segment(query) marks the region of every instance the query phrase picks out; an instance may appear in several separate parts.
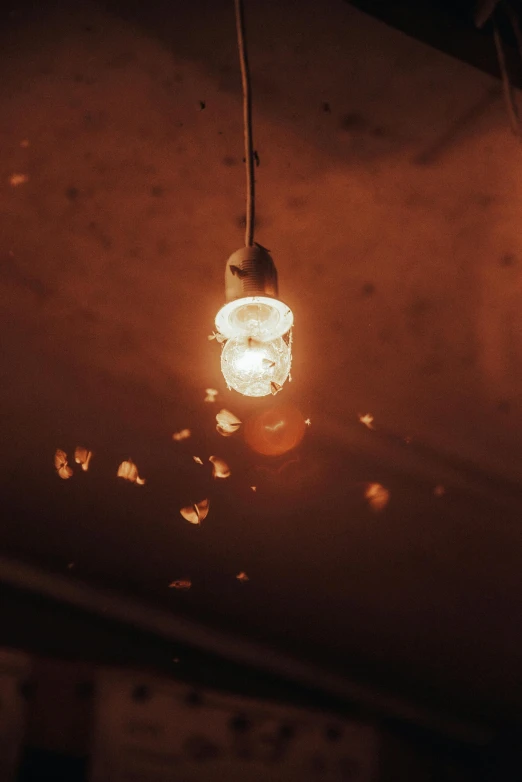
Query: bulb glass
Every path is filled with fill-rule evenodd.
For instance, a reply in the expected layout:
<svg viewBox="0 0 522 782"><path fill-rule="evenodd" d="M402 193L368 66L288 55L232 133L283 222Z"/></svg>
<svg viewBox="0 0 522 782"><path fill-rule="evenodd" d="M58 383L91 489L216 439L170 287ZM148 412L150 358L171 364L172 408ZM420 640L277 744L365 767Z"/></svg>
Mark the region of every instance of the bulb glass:
<svg viewBox="0 0 522 782"><path fill-rule="evenodd" d="M234 300L226 304L218 313L215 321L217 330L227 339L235 337L253 338L258 341L271 341L286 334L291 328L293 324L293 314L287 305L277 299L261 296L251 296Z"/></svg>
<svg viewBox="0 0 522 782"><path fill-rule="evenodd" d="M268 341L261 341L251 337L245 337L239 336L228 339L223 348L221 356L221 367L227 385L245 396L259 397L264 396L277 392L278 388L283 385L289 375L291 364L291 344L281 337Z"/></svg>

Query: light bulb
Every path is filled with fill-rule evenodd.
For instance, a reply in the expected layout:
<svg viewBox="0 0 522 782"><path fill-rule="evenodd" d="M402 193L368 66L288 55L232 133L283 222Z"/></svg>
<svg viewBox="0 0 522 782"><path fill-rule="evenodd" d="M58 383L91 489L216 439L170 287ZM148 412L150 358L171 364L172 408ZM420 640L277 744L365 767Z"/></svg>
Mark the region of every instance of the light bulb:
<svg viewBox="0 0 522 782"><path fill-rule="evenodd" d="M293 324L293 314L289 307L279 300L269 296L247 296L230 301L219 310L215 321L217 330L226 338L230 338L238 336L249 337L262 341L270 341L289 332Z"/></svg>
<svg viewBox="0 0 522 782"><path fill-rule="evenodd" d="M215 319L216 330L223 345L221 360L222 373L229 387L246 396L258 397L276 393L289 376L291 361L291 331L293 324L293 314L290 308L278 299L277 272L269 251L257 244L244 247L232 254L227 262L225 273L225 289L226 303L218 312Z"/></svg>
<svg viewBox="0 0 522 782"><path fill-rule="evenodd" d="M268 341L261 341L251 336L239 336L228 339L223 348L221 356L221 368L227 385L243 395L257 397L268 395L277 391L279 387L283 385L289 375L291 363L291 352L290 343L281 337Z"/></svg>

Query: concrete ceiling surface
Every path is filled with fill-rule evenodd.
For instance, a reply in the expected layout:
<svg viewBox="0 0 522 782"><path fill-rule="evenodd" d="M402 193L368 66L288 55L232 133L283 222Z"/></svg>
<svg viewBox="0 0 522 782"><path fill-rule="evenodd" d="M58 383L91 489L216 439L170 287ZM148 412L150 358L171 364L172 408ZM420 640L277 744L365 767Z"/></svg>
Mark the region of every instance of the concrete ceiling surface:
<svg viewBox="0 0 522 782"><path fill-rule="evenodd" d="M87 578L147 597L178 612L236 630L351 673L436 691L443 686L469 701L513 709L522 699L520 476L522 469L522 240L520 231L522 151L506 120L500 85L494 79L386 27L342 2L246 2L253 85L259 241L271 250L279 270L281 295L295 312L293 382L276 398L297 407L312 423L300 448L276 461L255 457L240 438L221 439L214 431L214 413L223 406L247 418L257 407L225 389L219 370L219 347L206 339L223 298L224 261L243 243L244 185L240 88L232 1L188 3L20 5L3 27L0 89L0 271L2 374L0 397L3 433L0 461L5 508L3 549L63 569L72 561L71 577ZM95 451L90 472L60 482L51 465L55 447L72 452L81 443ZM212 493L210 516L199 529L183 524L178 508L199 492ZM203 478L191 456L217 453L228 459L234 471L228 482ZM116 465L131 455L147 479L145 487L116 484ZM375 480L387 486L392 498L383 513L373 513L364 498L364 485ZM190 576L193 588L182 595L167 584ZM188 425L192 440L173 445L171 433ZM208 385L221 391L216 406L202 402ZM359 423L358 413L374 415L374 432ZM234 579L241 569L251 576L247 585Z"/></svg>

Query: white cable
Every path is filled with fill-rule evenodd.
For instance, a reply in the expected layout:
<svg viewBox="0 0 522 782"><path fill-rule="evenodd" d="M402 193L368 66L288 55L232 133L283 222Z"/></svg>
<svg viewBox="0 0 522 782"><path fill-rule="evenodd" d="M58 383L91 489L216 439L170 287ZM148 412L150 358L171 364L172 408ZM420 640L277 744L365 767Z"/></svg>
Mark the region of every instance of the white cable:
<svg viewBox="0 0 522 782"><path fill-rule="evenodd" d="M242 81L243 105L244 140L246 175L246 213L245 246L253 246L254 242L255 207L255 188L254 165L251 86L246 42L243 6L242 0L235 0L235 10L238 46Z"/></svg>

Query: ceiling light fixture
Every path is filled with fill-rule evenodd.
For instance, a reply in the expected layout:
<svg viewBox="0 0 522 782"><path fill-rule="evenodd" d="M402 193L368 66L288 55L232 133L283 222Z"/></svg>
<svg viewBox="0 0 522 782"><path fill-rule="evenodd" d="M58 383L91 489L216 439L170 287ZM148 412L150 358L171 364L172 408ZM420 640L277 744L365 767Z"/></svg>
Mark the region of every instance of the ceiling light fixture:
<svg viewBox="0 0 522 782"><path fill-rule="evenodd" d="M278 284L276 267L268 251L254 241L255 205L254 151L253 146L251 88L245 37L245 30L242 0L235 0L236 27L242 80L246 183L247 192L245 246L233 253L227 262L225 273L225 293L226 303L219 311L215 320L216 328L222 338L221 367L227 386L246 396L259 397L277 393L289 376L291 365L291 331L293 324L292 310L278 299Z"/></svg>

